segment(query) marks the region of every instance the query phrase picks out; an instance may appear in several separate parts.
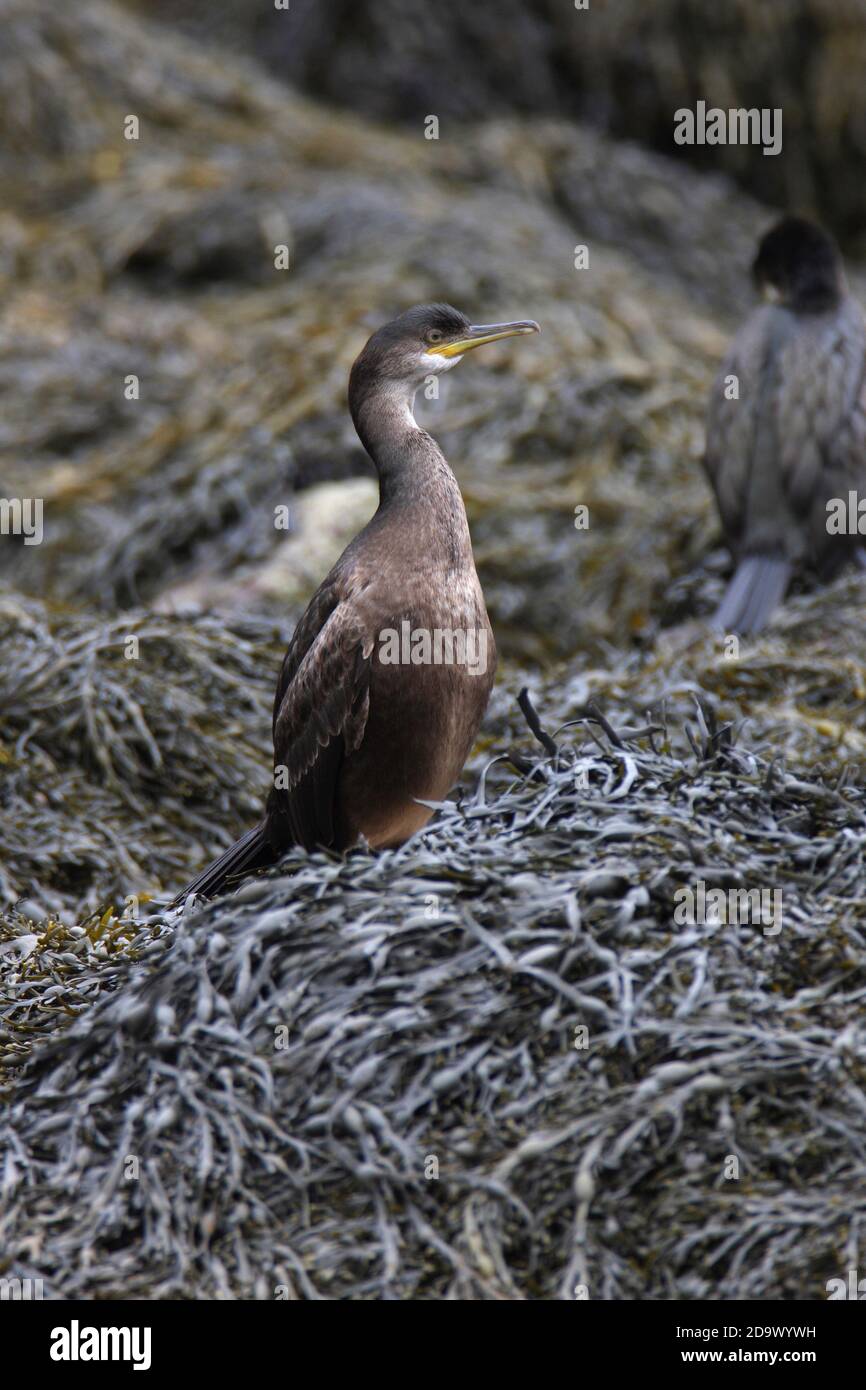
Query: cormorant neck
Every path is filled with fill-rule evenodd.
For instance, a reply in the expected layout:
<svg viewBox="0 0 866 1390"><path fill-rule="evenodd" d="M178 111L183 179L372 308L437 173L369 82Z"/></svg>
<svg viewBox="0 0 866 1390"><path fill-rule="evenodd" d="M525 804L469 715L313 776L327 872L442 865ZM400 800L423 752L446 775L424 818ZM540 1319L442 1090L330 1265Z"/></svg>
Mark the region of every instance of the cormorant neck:
<svg viewBox="0 0 866 1390"><path fill-rule="evenodd" d="M790 307L796 312L804 314L817 314L837 309L845 296L847 287L843 268L832 246L821 246L820 251L803 257L791 276Z"/></svg>
<svg viewBox="0 0 866 1390"><path fill-rule="evenodd" d="M354 425L359 437L381 476L383 463L387 468L388 455L399 451L407 436L418 429L413 412L415 389L403 383L389 382L361 388L350 378L349 405Z"/></svg>
<svg viewBox="0 0 866 1390"><path fill-rule="evenodd" d="M844 296L845 286L837 280L819 279L808 279L795 288L788 305L796 312L804 314L817 314L837 309Z"/></svg>
<svg viewBox="0 0 866 1390"><path fill-rule="evenodd" d="M386 383L362 392L350 389L349 406L358 435L374 463L379 477L380 503L373 525L380 526L399 517L404 536L410 536L414 557L423 556L425 564L434 569L438 564L451 571L473 565L471 541L463 500L456 477L435 440L416 423L413 412L415 389L400 383Z"/></svg>
<svg viewBox="0 0 866 1390"><path fill-rule="evenodd" d="M389 506L399 501L418 501L439 494L444 475L454 477L436 441L416 423L413 411L416 388L412 385L394 382L381 384L361 394L350 391L350 410L359 438L373 461L379 477L381 506ZM436 489L429 486L435 479L439 485Z"/></svg>

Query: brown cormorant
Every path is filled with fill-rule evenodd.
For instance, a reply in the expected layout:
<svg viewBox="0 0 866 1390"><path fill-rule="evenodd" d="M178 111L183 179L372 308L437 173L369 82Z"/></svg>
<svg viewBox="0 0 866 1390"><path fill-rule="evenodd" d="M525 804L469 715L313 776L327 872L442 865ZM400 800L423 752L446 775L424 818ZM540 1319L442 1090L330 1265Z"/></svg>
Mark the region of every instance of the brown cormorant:
<svg viewBox="0 0 866 1390"><path fill-rule="evenodd" d="M514 335L538 332L538 324L528 321L478 326L447 304L415 306L374 333L351 368L348 402L355 427L379 474L380 502L374 517L353 540L321 584L296 627L279 673L273 710L274 780L263 819L191 882L174 903L194 892L208 897L222 889L227 879L276 862L290 846L348 848L362 836L372 848L396 846L423 826L433 812L420 802L442 800L454 785L474 741L494 681L495 645L475 567L465 509L457 481L435 440L415 422L414 394L424 381L455 366L467 351Z"/></svg>
<svg viewBox="0 0 866 1390"><path fill-rule="evenodd" d="M864 393L866 330L861 309L847 292L840 254L829 234L803 218L785 217L762 238L753 267L754 278L768 302L753 312L736 337L711 394L704 465L714 490L725 534L737 566L713 622L724 631L746 634L759 631L784 597L792 573L807 568L826 581L857 553L863 539L856 534L838 534L828 523L828 501L845 498L866 481L866 399Z"/></svg>

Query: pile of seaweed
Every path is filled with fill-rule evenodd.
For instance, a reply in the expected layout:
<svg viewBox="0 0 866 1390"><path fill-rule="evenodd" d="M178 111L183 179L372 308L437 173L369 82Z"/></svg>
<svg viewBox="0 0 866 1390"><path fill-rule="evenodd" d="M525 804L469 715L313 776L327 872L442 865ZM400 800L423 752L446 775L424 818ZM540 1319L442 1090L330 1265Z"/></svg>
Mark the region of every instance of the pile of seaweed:
<svg viewBox="0 0 866 1390"><path fill-rule="evenodd" d="M734 661L722 659L708 635L672 634L668 654L561 676L536 692L546 727L529 732L506 681L491 716L495 741L427 831L396 852L293 855L228 898L166 914L127 865L128 899L76 925L6 912L0 932L5 969L2 1039L10 1103L0 1126L4 1270L43 1279L47 1297L550 1298L816 1298L856 1261L866 1205L866 937L865 794L849 764L849 748L862 746L864 720L842 716L865 672L856 581L790 604L782 629ZM132 831L136 806L146 801L147 738L133 715L116 722L115 759L130 802L103 771L76 782L69 764L97 753L109 721L127 706L86 642L78 640L90 690L68 664L69 700L46 687L26 745L41 777L53 761L78 796L117 797L115 831L158 846L178 810L168 802L147 809L149 827ZM165 643L164 693L135 688L144 720L169 718L163 694L184 695L184 658L228 682L242 658L226 634L177 623L154 636ZM778 912L735 923L723 912L679 914L680 892L777 891ZM202 771L212 750L192 710L177 751L181 783ZM73 833L104 822L84 805L65 853L88 855ZM844 661L825 629L831 611L849 647ZM188 835L164 850L166 864L188 852ZM784 623L800 634L796 657L784 639Z"/></svg>
<svg viewBox="0 0 866 1390"><path fill-rule="evenodd" d="M759 642L721 643L699 622L721 595L725 564L699 465L704 399L733 318L748 303L746 265L770 213L731 188L569 122L501 119L431 142L329 112L269 80L249 61L195 47L100 0L65 10L41 0L0 0L5 25L0 74L2 456L5 494L45 499L44 544L4 537L0 553L0 856L0 1274L43 1278L49 1297L574 1298L823 1297L825 1281L862 1262L866 1112L864 789L866 663L861 576L794 594ZM257 819L269 779L271 696L280 655L307 594L373 498L345 413L345 373L367 330L413 301L446 298L480 318L539 317L543 336L462 368L418 413L442 442L462 482L503 665L479 745L455 794L421 837L386 855L296 856L222 900L169 913L164 903L206 860ZM679 892L781 892L779 925L676 917ZM274 527L274 508L289 501L296 529L288 539ZM274 244L291 247L291 274L274 271ZM543 728L517 693L530 682ZM141 120L138 142L122 137L129 113ZM575 246L587 243L590 268L575 271Z"/></svg>
<svg viewBox="0 0 866 1390"><path fill-rule="evenodd" d="M289 9L269 9L251 0L123 0L126 5L194 34L201 43L217 42L254 54L278 77L329 102L383 120L420 127L430 112L449 125L507 113L564 115L689 161L706 171L724 170L767 202L812 210L863 253L864 188L850 173L864 158L866 12L859 0L735 0L709 7L704 0L593 0L582 6L557 0L497 0L497 4L468 7L460 0L367 0L293 0ZM781 110L783 118L782 148L770 157L738 144L676 146L673 142L674 112L700 101L709 107Z"/></svg>

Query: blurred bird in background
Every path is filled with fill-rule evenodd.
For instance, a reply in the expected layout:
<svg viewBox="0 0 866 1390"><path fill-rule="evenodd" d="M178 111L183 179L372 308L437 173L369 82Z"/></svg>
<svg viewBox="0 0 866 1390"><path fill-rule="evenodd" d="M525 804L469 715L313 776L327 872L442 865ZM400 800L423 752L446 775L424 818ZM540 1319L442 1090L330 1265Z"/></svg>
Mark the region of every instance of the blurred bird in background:
<svg viewBox="0 0 866 1390"><path fill-rule="evenodd" d="M721 630L745 635L760 631L784 598L792 574L807 570L826 582L851 558L864 562L860 536L828 528L828 503L866 485L866 400L864 396L866 333L862 311L847 291L840 255L832 238L818 226L800 217L786 217L763 236L753 267L753 277L766 302L752 313L737 335L711 392L704 465L714 490L725 536L735 558L736 569L713 621Z"/></svg>

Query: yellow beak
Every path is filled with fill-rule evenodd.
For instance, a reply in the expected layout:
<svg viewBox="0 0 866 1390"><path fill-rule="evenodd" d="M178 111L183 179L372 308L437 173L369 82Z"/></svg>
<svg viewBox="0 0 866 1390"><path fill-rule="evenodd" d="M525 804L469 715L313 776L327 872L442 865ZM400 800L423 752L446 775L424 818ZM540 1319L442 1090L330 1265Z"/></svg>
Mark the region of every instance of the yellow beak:
<svg viewBox="0 0 866 1390"><path fill-rule="evenodd" d="M428 347L428 353L448 357L454 357L485 344L510 337L540 332L539 325L534 321L517 321L509 323L482 325L472 325L468 336L455 342Z"/></svg>

